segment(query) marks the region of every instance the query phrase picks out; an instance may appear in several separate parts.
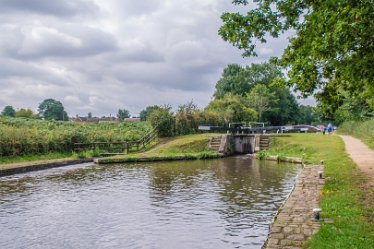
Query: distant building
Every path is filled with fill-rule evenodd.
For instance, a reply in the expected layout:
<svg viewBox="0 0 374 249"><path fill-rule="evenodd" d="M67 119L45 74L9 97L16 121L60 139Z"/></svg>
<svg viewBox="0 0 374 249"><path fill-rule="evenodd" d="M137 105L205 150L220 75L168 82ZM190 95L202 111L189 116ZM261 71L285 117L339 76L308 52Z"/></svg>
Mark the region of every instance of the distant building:
<svg viewBox="0 0 374 249"><path fill-rule="evenodd" d="M117 118L113 117L100 117L102 118L94 117L90 117L92 118L87 117L83 117L76 115L76 117L72 117L70 120L73 122L91 123L110 123L121 122L121 120Z"/></svg>
<svg viewBox="0 0 374 249"><path fill-rule="evenodd" d="M142 121L140 120L142 119L135 117L131 117L133 118L126 118L122 120L125 122L134 123Z"/></svg>

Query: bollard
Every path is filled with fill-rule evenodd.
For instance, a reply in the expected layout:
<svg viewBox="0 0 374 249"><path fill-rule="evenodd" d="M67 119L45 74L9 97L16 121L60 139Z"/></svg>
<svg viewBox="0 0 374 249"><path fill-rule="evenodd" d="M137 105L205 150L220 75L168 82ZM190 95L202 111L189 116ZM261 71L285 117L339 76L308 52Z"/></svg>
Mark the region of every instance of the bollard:
<svg viewBox="0 0 374 249"><path fill-rule="evenodd" d="M316 221L320 221L320 212L323 211L319 208L313 208L313 220Z"/></svg>
<svg viewBox="0 0 374 249"><path fill-rule="evenodd" d="M323 176L323 171L318 171L319 179L324 179Z"/></svg>

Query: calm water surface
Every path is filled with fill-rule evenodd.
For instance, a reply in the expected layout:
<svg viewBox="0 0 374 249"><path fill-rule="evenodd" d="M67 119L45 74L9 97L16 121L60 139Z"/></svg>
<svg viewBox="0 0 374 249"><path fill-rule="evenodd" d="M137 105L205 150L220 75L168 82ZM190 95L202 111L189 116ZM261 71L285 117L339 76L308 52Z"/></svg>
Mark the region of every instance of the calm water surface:
<svg viewBox="0 0 374 249"><path fill-rule="evenodd" d="M244 156L216 160L201 161L150 163L102 166L87 164L35 172L14 176L0 178L0 248L123 248L215 248L260 248L266 239L269 225L278 208L292 189L297 173L301 170L299 166L256 161Z"/></svg>

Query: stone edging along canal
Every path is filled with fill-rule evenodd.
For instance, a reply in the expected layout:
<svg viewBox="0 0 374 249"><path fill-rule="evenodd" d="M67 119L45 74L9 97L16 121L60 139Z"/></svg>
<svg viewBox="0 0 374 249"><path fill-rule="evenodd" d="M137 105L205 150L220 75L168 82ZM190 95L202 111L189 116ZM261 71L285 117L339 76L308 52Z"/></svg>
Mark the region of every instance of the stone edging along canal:
<svg viewBox="0 0 374 249"><path fill-rule="evenodd" d="M24 163L15 164L16 166L3 169L0 169L0 177L7 176L15 174L24 173L32 171L42 170L47 169L72 165L84 163L93 162L93 159L70 159L66 160L62 159L63 160L55 160L34 162Z"/></svg>
<svg viewBox="0 0 374 249"><path fill-rule="evenodd" d="M295 186L283 205L279 210L270 228L268 238L263 247L265 249L288 248L302 248L304 242L317 232L320 226L320 221L314 220L313 208L318 208L318 198L321 190L324 184L324 180L320 178L323 171L323 165L304 165L302 172L298 175Z"/></svg>

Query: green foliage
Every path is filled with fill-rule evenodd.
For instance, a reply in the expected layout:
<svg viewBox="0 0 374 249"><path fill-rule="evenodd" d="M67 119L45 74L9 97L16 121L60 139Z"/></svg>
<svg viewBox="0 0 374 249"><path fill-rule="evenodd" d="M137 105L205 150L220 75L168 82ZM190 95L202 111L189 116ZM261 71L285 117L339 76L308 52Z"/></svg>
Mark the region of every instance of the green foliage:
<svg viewBox="0 0 374 249"><path fill-rule="evenodd" d="M74 152L73 154L73 158L74 157L81 159L90 158L99 157L101 152L99 149L94 149L96 150L87 150L78 152Z"/></svg>
<svg viewBox="0 0 374 249"><path fill-rule="evenodd" d="M246 122L253 121L257 120L257 112L253 109L246 106L244 97L239 96L228 93L221 99L215 99L209 103L209 105L205 108L205 112L214 112L219 115L221 120L225 123L238 122Z"/></svg>
<svg viewBox="0 0 374 249"><path fill-rule="evenodd" d="M267 63L255 64L251 64L251 66L247 66L244 68L239 65L235 64L230 64L225 68L221 78L216 85L216 90L214 94L214 98L223 98L225 94L230 93L236 95L245 96L255 86L259 84L270 85L276 78L281 77L282 74L280 70L274 63L266 62Z"/></svg>
<svg viewBox="0 0 374 249"><path fill-rule="evenodd" d="M45 120L59 120L66 121L69 119L67 114L61 102L53 99L46 99L40 104L38 108L39 114L40 117Z"/></svg>
<svg viewBox="0 0 374 249"><path fill-rule="evenodd" d="M262 160L268 157L268 152L265 150L260 150L260 151L256 153L256 158Z"/></svg>
<svg viewBox="0 0 374 249"><path fill-rule="evenodd" d="M23 108L15 112L15 117L27 118L34 119L38 118L37 114L35 114L32 110L28 109L23 109Z"/></svg>
<svg viewBox="0 0 374 249"><path fill-rule="evenodd" d="M15 111L13 107L11 106L6 106L3 110L1 114L3 116L14 117L15 115Z"/></svg>
<svg viewBox="0 0 374 249"><path fill-rule="evenodd" d="M112 124L108 123L104 124L79 123L52 121L48 121L20 118L6 118L0 118L0 156L11 156L35 154L43 154L51 152L69 152L73 150L75 143L108 142L134 141L139 139L150 131L150 126L146 122L136 123L116 123Z"/></svg>
<svg viewBox="0 0 374 249"><path fill-rule="evenodd" d="M348 134L360 139L362 141L366 144L372 149L374 149L374 119L369 119L371 120L363 121L348 121L341 124L338 129L339 133Z"/></svg>
<svg viewBox="0 0 374 249"><path fill-rule="evenodd" d="M276 102L272 102L276 106L272 106L271 110L264 114L264 120L274 125L278 125L293 124L298 123L297 119L299 112L299 105L296 100L294 95L293 95L288 87L276 85L274 85L269 88L270 92L274 94Z"/></svg>
<svg viewBox="0 0 374 249"><path fill-rule="evenodd" d="M282 125L296 123L298 112L298 104L294 96L291 92L289 88L280 83L284 82L282 73L279 67L272 61L260 64L253 64L249 67L243 68L236 64L230 65L225 69L222 78L216 83L216 91L214 95L215 99L223 99L224 94L238 95L244 97L250 95L250 100L245 103L246 108L254 108L257 112L259 120L274 125Z"/></svg>
<svg viewBox="0 0 374 249"><path fill-rule="evenodd" d="M170 106L166 106L159 109L156 109L152 111L148 118L148 120L152 126L153 127L157 129L158 133L159 136L164 137L172 136L174 135L175 123L175 119L172 112L171 113L171 108Z"/></svg>
<svg viewBox="0 0 374 249"><path fill-rule="evenodd" d="M162 108L156 105L153 106L147 106L146 109L141 111L140 113L140 117L141 121L146 121L151 113L153 111Z"/></svg>
<svg viewBox="0 0 374 249"><path fill-rule="evenodd" d="M182 105L180 105L177 112L175 116L175 127L176 133L180 135L191 134L196 133L198 130L198 125L203 123L204 121L203 113L198 109L197 105L196 105L191 101L186 104Z"/></svg>
<svg viewBox="0 0 374 249"><path fill-rule="evenodd" d="M288 77L287 84L293 86L305 96L313 94L315 90L319 89L318 100L322 103L321 107L324 111L325 118L334 118L335 111L339 111L338 116L348 117L355 112L347 111L351 107L343 106L351 99L361 98L363 102L358 107L363 109L374 110L374 72L372 68L374 61L374 46L372 34L374 33L374 5L372 0L352 1L354 0L342 1L325 0L313 1L291 0L279 1L271 0L267 1L255 1L256 6L245 14L237 13L223 13L222 18L224 25L218 30L223 39L244 50L244 56L255 56L255 45L257 41L264 43L269 36L277 38L283 31L294 30L295 36L290 41L289 45L284 52L282 58L277 62L288 71ZM247 0L233 0L235 4L248 4ZM339 110L342 105L343 110Z"/></svg>
<svg viewBox="0 0 374 249"><path fill-rule="evenodd" d="M297 123L300 124L317 125L322 122L320 118L320 115L316 109L316 108L309 106L300 105L299 107L299 111L297 119Z"/></svg>
<svg viewBox="0 0 374 249"><path fill-rule="evenodd" d="M251 91L247 96L248 101L248 105L257 111L258 117L258 121L264 121L263 119L263 115L271 111L279 111L276 107L278 101L274 93L270 92L270 91L265 85L257 84Z"/></svg>
<svg viewBox="0 0 374 249"><path fill-rule="evenodd" d="M122 119L129 118L130 116L130 114L128 110L124 109L119 109L117 114L117 118Z"/></svg>

